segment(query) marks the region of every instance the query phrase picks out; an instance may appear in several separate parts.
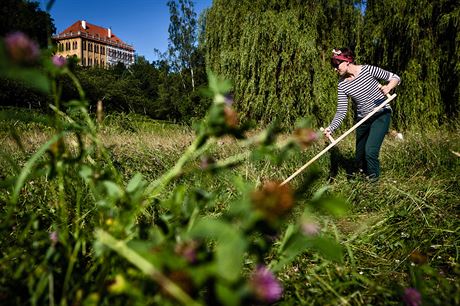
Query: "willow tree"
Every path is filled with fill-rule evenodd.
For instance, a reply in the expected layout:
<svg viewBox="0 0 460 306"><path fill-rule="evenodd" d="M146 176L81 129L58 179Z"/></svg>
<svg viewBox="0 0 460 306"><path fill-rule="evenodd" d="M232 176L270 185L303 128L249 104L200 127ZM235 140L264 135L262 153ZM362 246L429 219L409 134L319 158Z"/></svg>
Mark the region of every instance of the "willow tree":
<svg viewBox="0 0 460 306"><path fill-rule="evenodd" d="M363 43L366 56L368 60L401 75L402 83L398 89L399 97L396 101L395 112L393 116L395 123L403 127L414 126L435 127L446 119L446 115L457 116L459 108L459 84L460 68L459 59L460 25L458 0L368 0L365 21L365 35L367 39Z"/></svg>
<svg viewBox="0 0 460 306"><path fill-rule="evenodd" d="M311 115L321 124L331 119L335 111L336 89L337 79L329 63L330 52L333 46L356 45L358 34L353 25L359 24L361 17L359 9L351 1L337 0L333 1L267 0L245 0L239 1L215 0L207 15L206 32L207 64L208 68L232 80L234 85L234 95L238 109L246 116L265 123L279 118L286 126L294 122L299 118Z"/></svg>

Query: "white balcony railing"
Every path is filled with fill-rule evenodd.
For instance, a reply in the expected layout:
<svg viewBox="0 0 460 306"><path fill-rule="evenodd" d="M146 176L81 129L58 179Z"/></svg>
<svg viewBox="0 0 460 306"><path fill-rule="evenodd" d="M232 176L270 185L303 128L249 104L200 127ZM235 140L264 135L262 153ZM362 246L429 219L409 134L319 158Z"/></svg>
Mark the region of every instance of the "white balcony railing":
<svg viewBox="0 0 460 306"><path fill-rule="evenodd" d="M63 39L68 38L81 37L85 38L104 43L104 44L109 45L115 46L120 48L127 49L134 51L134 50L133 46L127 44L115 42L107 38L89 34L85 32L83 32L79 31L75 33L73 32L61 34L53 35L53 39Z"/></svg>

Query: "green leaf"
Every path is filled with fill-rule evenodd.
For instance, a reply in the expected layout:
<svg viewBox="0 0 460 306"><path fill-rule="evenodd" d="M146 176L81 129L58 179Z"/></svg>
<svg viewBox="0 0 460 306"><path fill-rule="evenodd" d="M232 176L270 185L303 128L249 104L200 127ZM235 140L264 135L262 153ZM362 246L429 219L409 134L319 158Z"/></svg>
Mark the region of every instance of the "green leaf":
<svg viewBox="0 0 460 306"><path fill-rule="evenodd" d="M309 248L313 246L312 241L302 234L298 232L291 235L285 243L283 243L283 249L280 255L277 263L273 265L271 269L274 273L278 271L291 262L295 259L295 257L307 250Z"/></svg>
<svg viewBox="0 0 460 306"><path fill-rule="evenodd" d="M278 253L282 253L285 249L286 245L289 240L294 234L296 231L296 227L292 224L290 224L287 228L284 235L282 240L278 249Z"/></svg>
<svg viewBox="0 0 460 306"><path fill-rule="evenodd" d="M333 216L338 217L346 215L349 210L349 205L345 200L337 198L329 197L325 197L327 198L323 198L311 201L313 207L321 213L333 215Z"/></svg>
<svg viewBox="0 0 460 306"><path fill-rule="evenodd" d="M237 294L235 294L234 290L230 288L221 282L218 282L216 286L217 295L219 300L224 304L222 305L231 306L235 306L240 305L240 296Z"/></svg>
<svg viewBox="0 0 460 306"><path fill-rule="evenodd" d="M57 141L62 137L63 137L64 133L59 133L51 138L51 139L39 148L37 152L32 155L26 163L18 177L13 191L11 199L12 203L17 203L21 189L24 183L27 178L31 174L34 167L40 157Z"/></svg>
<svg viewBox="0 0 460 306"><path fill-rule="evenodd" d="M79 173L80 177L82 177L85 181L89 181L90 180L93 173L93 169L86 165L83 165L80 170Z"/></svg>
<svg viewBox="0 0 460 306"><path fill-rule="evenodd" d="M134 192L136 189L140 187L143 181L143 177L142 174L138 173L136 173L132 179L129 182L126 188L126 191L129 193Z"/></svg>
<svg viewBox="0 0 460 306"><path fill-rule="evenodd" d="M115 199L122 197L123 193L123 190L115 183L111 181L104 181L103 184L105 186L108 196Z"/></svg>
<svg viewBox="0 0 460 306"><path fill-rule="evenodd" d="M320 255L326 259L331 260L337 262L342 262L343 258L343 250L340 244L336 241L331 238L321 237L317 237L310 240L313 244L313 249L317 250L320 254Z"/></svg>
<svg viewBox="0 0 460 306"><path fill-rule="evenodd" d="M210 240L216 240L216 249L217 271L219 276L231 282L236 281L239 277L243 262L243 256L247 247L247 243L239 231L234 226L219 220L213 219L200 219L188 234L193 238L200 238Z"/></svg>
<svg viewBox="0 0 460 306"><path fill-rule="evenodd" d="M223 95L230 91L232 87L230 81L221 79L217 77L214 73L210 72L208 72L209 87L213 92L215 95L219 94Z"/></svg>

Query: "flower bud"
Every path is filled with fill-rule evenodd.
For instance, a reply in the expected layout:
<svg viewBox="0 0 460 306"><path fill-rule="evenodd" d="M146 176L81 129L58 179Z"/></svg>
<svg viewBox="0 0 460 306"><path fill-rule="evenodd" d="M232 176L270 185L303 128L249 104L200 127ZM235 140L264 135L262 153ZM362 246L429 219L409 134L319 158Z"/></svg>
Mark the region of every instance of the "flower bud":
<svg viewBox="0 0 460 306"><path fill-rule="evenodd" d="M282 295L283 289L281 285L272 272L262 265L259 265L256 269L252 274L249 281L250 288L258 300L262 302L271 303L275 302L280 299Z"/></svg>
<svg viewBox="0 0 460 306"><path fill-rule="evenodd" d="M252 193L251 198L253 204L255 208L261 212L269 221L274 221L280 217L284 216L290 211L293 206L294 202L294 197L292 189L287 185L280 185L279 182L273 181L267 181L262 187L262 188Z"/></svg>
<svg viewBox="0 0 460 306"><path fill-rule="evenodd" d="M407 306L420 306L422 303L422 298L420 293L417 289L413 288L406 288L404 291L403 300Z"/></svg>
<svg viewBox="0 0 460 306"><path fill-rule="evenodd" d="M236 111L232 108L228 106L225 106L224 108L224 112L225 122L228 128L236 128L238 125L238 117Z"/></svg>
<svg viewBox="0 0 460 306"><path fill-rule="evenodd" d="M40 53L38 44L23 33L21 32L13 32L15 33L8 34L5 38L5 42L6 48L12 61L16 63L31 63L35 62L38 58Z"/></svg>
<svg viewBox="0 0 460 306"><path fill-rule="evenodd" d="M67 61L66 58L63 57L58 55L54 55L52 58L52 61L53 65L59 68L64 67Z"/></svg>
<svg viewBox="0 0 460 306"><path fill-rule="evenodd" d="M200 168L203 170L209 170L210 166L211 168L214 163L215 165L215 160L211 157L207 156L203 156L200 161Z"/></svg>
<svg viewBox="0 0 460 306"><path fill-rule="evenodd" d="M424 264L427 262L427 256L416 250L412 252L409 257L411 262L412 262L419 265Z"/></svg>
<svg viewBox="0 0 460 306"><path fill-rule="evenodd" d="M304 235L309 236L315 236L319 234L320 230L320 229L319 225L315 222L307 220L305 220L301 225L301 230Z"/></svg>
<svg viewBox="0 0 460 306"><path fill-rule="evenodd" d="M176 245L175 248L175 253L181 256L186 259L189 263L195 263L197 259L197 252L198 244L197 242L192 240L193 241L184 242Z"/></svg>
<svg viewBox="0 0 460 306"><path fill-rule="evenodd" d="M54 246L58 243L59 239L57 231L54 231L50 233L49 236L52 246Z"/></svg>
<svg viewBox="0 0 460 306"><path fill-rule="evenodd" d="M309 146L318 139L318 135L317 134L313 129L309 128L299 128L294 131L294 136L296 140L302 148L305 148Z"/></svg>

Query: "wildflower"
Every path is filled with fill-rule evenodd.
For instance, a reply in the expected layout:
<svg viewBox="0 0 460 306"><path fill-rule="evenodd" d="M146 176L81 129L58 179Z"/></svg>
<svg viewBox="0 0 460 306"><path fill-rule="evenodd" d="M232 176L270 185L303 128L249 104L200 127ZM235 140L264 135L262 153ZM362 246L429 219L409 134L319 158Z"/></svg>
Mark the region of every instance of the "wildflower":
<svg viewBox="0 0 460 306"><path fill-rule="evenodd" d="M58 55L54 55L52 58L52 62L56 67L60 68L66 65L66 61L67 63L66 58L63 57Z"/></svg>
<svg viewBox="0 0 460 306"><path fill-rule="evenodd" d="M296 140L302 148L305 148L309 146L315 141L319 138L317 134L313 129L309 128L299 128L294 131L294 136Z"/></svg>
<svg viewBox="0 0 460 306"><path fill-rule="evenodd" d="M195 241L190 241L179 244L178 243L175 247L175 253L179 255L186 259L189 263L195 263L197 259L197 251L198 243Z"/></svg>
<svg viewBox="0 0 460 306"><path fill-rule="evenodd" d="M409 257L412 263L419 264L419 265L424 264L427 262L427 256L423 254L416 250L412 252Z"/></svg>
<svg viewBox="0 0 460 306"><path fill-rule="evenodd" d="M315 222L306 220L301 225L301 231L307 236L315 236L319 234L320 230L320 229L319 225Z"/></svg>
<svg viewBox="0 0 460 306"><path fill-rule="evenodd" d="M275 302L280 299L282 294L283 290L281 285L272 273L265 266L261 265L253 272L249 281L250 282L250 286L257 299L263 302L271 303Z"/></svg>
<svg viewBox="0 0 460 306"><path fill-rule="evenodd" d="M51 241L52 246L55 246L57 244L58 240L58 233L55 231L54 231L50 233L49 236L49 237Z"/></svg>
<svg viewBox="0 0 460 306"><path fill-rule="evenodd" d="M208 170L215 164L215 160L213 158L208 156L205 156L201 158L200 164L200 168L203 170Z"/></svg>
<svg viewBox="0 0 460 306"><path fill-rule="evenodd" d="M420 293L417 289L413 288L406 288L404 291L403 300L407 306L420 306L422 302L421 294Z"/></svg>
<svg viewBox="0 0 460 306"><path fill-rule="evenodd" d="M233 98L233 94L229 93L225 95L224 96L224 102L227 106L231 106L234 102Z"/></svg>
<svg viewBox="0 0 460 306"><path fill-rule="evenodd" d="M291 209L294 203L294 197L292 189L287 184L281 185L275 181L267 181L262 187L262 188L252 193L251 198L252 202L256 209L260 211L269 221L275 221L279 217L286 215Z"/></svg>
<svg viewBox="0 0 460 306"><path fill-rule="evenodd" d="M8 34L5 38L5 42L6 48L12 60L17 63L33 63L38 59L39 55L39 47L37 43L21 32L13 32L15 33Z"/></svg>
<svg viewBox="0 0 460 306"><path fill-rule="evenodd" d="M224 112L225 124L230 128L236 128L238 124L238 119L236 111L232 108L228 106L225 106L224 108Z"/></svg>

